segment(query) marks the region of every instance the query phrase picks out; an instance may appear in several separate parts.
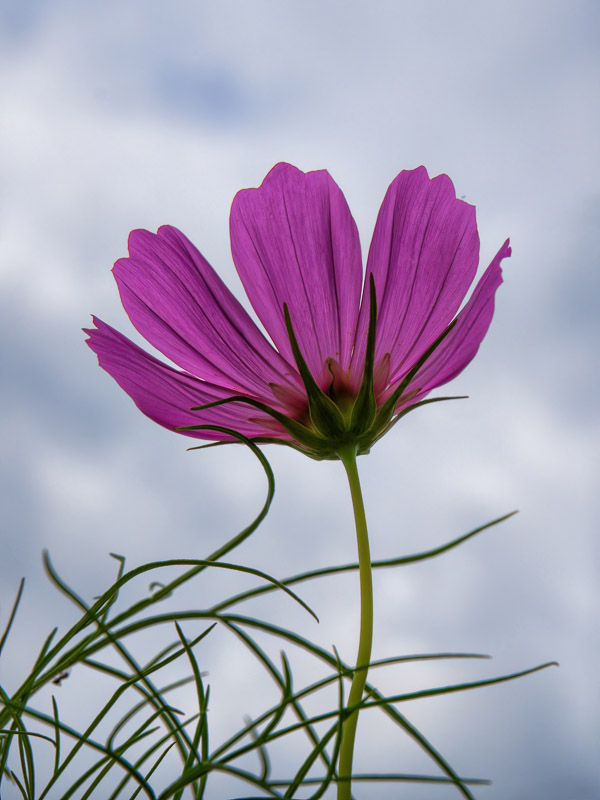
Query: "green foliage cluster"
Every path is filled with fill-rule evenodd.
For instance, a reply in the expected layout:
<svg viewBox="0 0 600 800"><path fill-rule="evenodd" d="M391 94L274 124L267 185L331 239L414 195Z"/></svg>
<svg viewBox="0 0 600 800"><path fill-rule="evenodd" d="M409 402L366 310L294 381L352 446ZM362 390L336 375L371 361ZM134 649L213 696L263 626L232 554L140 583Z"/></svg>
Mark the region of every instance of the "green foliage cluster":
<svg viewBox="0 0 600 800"><path fill-rule="evenodd" d="M436 774L353 774L353 786L380 781L446 784L464 797L473 800L472 787L487 781L462 778L396 707L404 701L461 691L509 680L545 668L547 664L511 675L386 697L369 682L359 705L349 709L344 698L355 667L342 663L336 651L328 651L292 631L258 618L232 613L232 608L267 592L284 592L315 615L290 587L298 583L358 569L357 563L306 572L280 581L256 569L222 561L223 556L252 534L267 514L274 494L274 477L267 459L255 444L238 435L260 460L268 481L267 499L254 522L205 560L175 560L155 562L126 571L124 557L113 554L119 565L116 582L90 604L76 594L56 572L46 554L43 559L50 579L76 606L81 616L61 637L55 628L47 638L27 677L12 695L0 686L0 798L31 800L131 800L135 798L211 800L211 776L226 774L239 782L241 793L234 800L270 797L285 800L299 796L317 800L339 781L337 766L343 721L356 709L376 708L423 748L436 768ZM197 654L217 624L235 634L277 687L279 701L214 747L208 735L210 687L205 682ZM109 678L114 689L105 703L81 731L62 720L56 698L52 697L52 713L44 713L34 700L42 688L62 682L77 665ZM247 573L259 579L259 585L203 610L175 610L158 613L155 606L209 568ZM270 746L299 734L306 736L308 755L302 752L294 774L285 779L272 774ZM301 647L329 673L317 682L296 689L285 647ZM142 664L134 654L135 634L166 627L174 631L173 642ZM373 569L398 566L437 556L511 516L506 515L434 550L402 558L373 562ZM379 667L400 662L455 658L487 658L478 654L440 653L390 658L370 664ZM317 714L308 713L305 702L332 686L337 687L337 704ZM195 689L195 709L182 711L169 702L169 694L187 683ZM281 644L281 664L275 663L256 638L265 632ZM187 662L187 677L163 685L161 675L177 661ZM136 581L143 586L140 598L122 609L122 589ZM7 641L23 591L22 584L0 640L0 657ZM175 756L179 766L167 786L159 768ZM54 756L41 767L39 755L42 743ZM163 584L158 578L179 569L178 576ZM182 627L197 625L197 633L189 639ZM249 753L255 757L257 769L247 769ZM114 653L118 655L120 667L114 666ZM126 702L126 713L117 710Z"/></svg>

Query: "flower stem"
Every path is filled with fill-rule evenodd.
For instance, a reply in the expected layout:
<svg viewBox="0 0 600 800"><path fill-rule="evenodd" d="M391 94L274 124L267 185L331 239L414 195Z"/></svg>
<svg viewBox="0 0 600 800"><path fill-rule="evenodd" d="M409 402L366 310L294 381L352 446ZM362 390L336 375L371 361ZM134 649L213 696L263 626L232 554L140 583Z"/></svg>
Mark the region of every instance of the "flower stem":
<svg viewBox="0 0 600 800"><path fill-rule="evenodd" d="M348 708L361 703L366 682L371 653L373 633L373 599L371 561L365 512L356 460L356 449L352 447L337 453L346 471L351 493L357 538L360 584L361 610L359 643L355 670L348 701ZM357 724L359 711L355 710L343 723L339 762L338 800L351 800L351 777Z"/></svg>

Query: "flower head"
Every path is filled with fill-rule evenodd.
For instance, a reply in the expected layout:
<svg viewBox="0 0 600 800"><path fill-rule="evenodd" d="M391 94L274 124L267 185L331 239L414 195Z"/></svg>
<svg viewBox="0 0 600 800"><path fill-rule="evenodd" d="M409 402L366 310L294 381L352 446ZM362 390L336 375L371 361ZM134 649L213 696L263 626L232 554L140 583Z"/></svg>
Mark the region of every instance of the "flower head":
<svg viewBox="0 0 600 800"><path fill-rule="evenodd" d="M326 171L304 173L289 164L277 164L258 188L239 191L233 202L230 221L232 256L251 304L269 336L269 341L200 253L179 230L165 225L155 234L140 229L130 233L128 257L117 260L113 270L125 310L139 333L181 369L162 363L96 317L87 342L106 369L146 415L163 426L205 440L232 441L232 435L203 426L232 429L255 441L285 443L317 458L336 458L343 448L364 454L406 411L418 406L432 390L456 377L474 357L492 319L495 292L501 281L500 262L511 253L507 239L459 312L478 269L479 244L474 207L456 198L452 183L445 174L430 180L424 167L401 172L391 184L380 209L368 257L364 282L358 231L342 192Z"/></svg>

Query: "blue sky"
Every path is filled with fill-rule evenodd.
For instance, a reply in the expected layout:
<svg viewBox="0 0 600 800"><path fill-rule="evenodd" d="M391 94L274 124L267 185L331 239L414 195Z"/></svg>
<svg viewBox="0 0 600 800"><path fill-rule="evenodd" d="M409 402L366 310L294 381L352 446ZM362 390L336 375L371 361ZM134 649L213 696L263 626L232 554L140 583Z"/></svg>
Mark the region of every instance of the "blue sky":
<svg viewBox="0 0 600 800"><path fill-rule="evenodd" d="M109 551L125 552L131 564L175 556L201 557L246 523L262 500L263 481L250 456L235 448L187 454L186 441L151 424L96 364L79 331L94 313L140 342L120 306L109 268L125 252L128 230L171 223L189 236L241 299L244 294L230 259L228 209L237 189L258 185L273 164L284 159L303 169L328 169L346 194L366 252L380 201L397 172L424 163L431 174L449 173L459 194L477 206L483 268L508 235L513 247L490 332L473 364L452 385L452 393L470 395L469 401L433 406L411 415L361 463L375 557L394 556L435 545L517 507L519 516L435 563L376 575L376 657L411 651L474 650L495 655L490 665L390 673L389 688L509 672L555 658L562 667L513 684L406 709L460 770L495 780L480 796L492 800L592 800L600 795L597 766L598 720L598 485L599 422L597 406L599 160L598 155L598 5L593 2L229 2L57 2L4 3L0 11L0 283L2 556L0 560L0 604L4 616L22 574L28 579L20 626L0 668L9 677L68 609L44 581L39 552L47 547L60 570L92 597L113 575ZM340 467L270 450L279 488L271 517L236 558L280 575L355 558L348 503ZM319 629L304 628L328 647L334 640L352 659L357 605L354 579L340 578L305 593L323 618ZM223 637L210 652L216 699L220 680L252 687L250 674L240 675ZM371 746L371 730L365 722L364 757L381 758L377 768L418 771L419 754ZM264 606L265 613L307 627L297 612ZM67 707L80 679L75 675L60 694Z"/></svg>

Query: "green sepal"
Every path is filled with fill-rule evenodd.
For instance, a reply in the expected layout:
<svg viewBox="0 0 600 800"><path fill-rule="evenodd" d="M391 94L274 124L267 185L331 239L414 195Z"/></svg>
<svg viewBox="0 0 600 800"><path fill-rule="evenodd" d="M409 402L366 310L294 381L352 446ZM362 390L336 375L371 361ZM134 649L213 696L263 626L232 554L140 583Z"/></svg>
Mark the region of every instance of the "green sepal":
<svg viewBox="0 0 600 800"><path fill-rule="evenodd" d="M323 392L317 384L302 355L294 332L287 304L284 302L283 309L286 328L295 361L306 390L311 421L318 432L324 437L329 440L338 438L344 434L346 430L342 413L334 401Z"/></svg>
<svg viewBox="0 0 600 800"><path fill-rule="evenodd" d="M360 389L353 406L351 416L350 433L357 434L367 431L371 426L376 416L377 410L374 388L374 365L376 338L377 304L374 280L372 272L369 277L370 301L370 311L369 322L363 379Z"/></svg>
<svg viewBox="0 0 600 800"><path fill-rule="evenodd" d="M373 426L373 431L375 435L389 424L392 419L397 404L402 394L418 372L423 366L455 326L457 319L454 319L423 354L409 371L396 389L379 410L375 418Z"/></svg>
<svg viewBox="0 0 600 800"><path fill-rule="evenodd" d="M290 435L299 442L309 448L320 449L326 443L319 434L313 432L300 423L265 404L257 400L241 395L233 395L233 396L192 408L191 411L200 411L234 402L243 402L252 406L262 411L270 416L280 423ZM194 430L206 428L206 425L200 425L182 426L178 426L176 430Z"/></svg>
<svg viewBox="0 0 600 800"><path fill-rule="evenodd" d="M249 441L257 445L264 444L272 444L289 447L315 460L322 460L333 457L329 455L323 455L312 451L292 441L274 437L261 436L259 437L252 437ZM186 449L192 451L205 449L227 445L233 445L241 443L233 440L227 440L223 441L214 441L203 445L193 446Z"/></svg>
<svg viewBox="0 0 600 800"><path fill-rule="evenodd" d="M293 328L287 304L283 305L284 318L293 355L307 394L309 416L312 425L308 426L254 398L242 395L235 395L192 408L191 411L200 411L234 402L241 402L256 408L277 421L291 437L292 441L266 436L254 437L252 441L258 443L270 443L288 446L316 460L335 460L341 458L341 453L349 449L356 455L368 454L373 444L389 431L400 418L421 405L452 398L433 398L414 402L395 416L395 410L399 400L418 372L453 329L456 320L452 321L415 363L389 398L377 412L374 383L377 312L377 303L374 279L370 274L369 321L362 383L351 409L342 411L334 398L333 383L336 374L332 368L332 396L323 392L317 384L302 355ZM206 430L206 425L199 424L176 427L180 431ZM421 389L411 390L411 396L416 397ZM214 442L200 447L217 446L221 442Z"/></svg>
<svg viewBox="0 0 600 800"><path fill-rule="evenodd" d="M468 399L468 396L449 396L429 398L419 401L401 410L383 429L379 431L375 439L371 440L371 444L374 444L389 432L397 423L401 419L409 413L425 405L452 400L463 399Z"/></svg>

